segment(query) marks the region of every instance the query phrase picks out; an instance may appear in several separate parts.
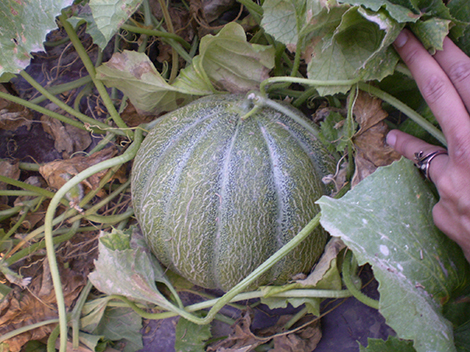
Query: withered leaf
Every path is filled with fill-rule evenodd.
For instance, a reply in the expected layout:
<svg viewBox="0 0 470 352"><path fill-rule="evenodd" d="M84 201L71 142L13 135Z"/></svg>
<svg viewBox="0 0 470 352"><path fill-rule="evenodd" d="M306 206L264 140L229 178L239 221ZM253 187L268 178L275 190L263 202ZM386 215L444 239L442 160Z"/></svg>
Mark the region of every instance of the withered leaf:
<svg viewBox="0 0 470 352"><path fill-rule="evenodd" d="M13 131L20 127L25 125L29 129L31 125L33 116L31 112L23 107L23 106L4 99L0 99L0 129L5 130L9 130ZM8 93L4 86L0 84L0 92Z"/></svg>
<svg viewBox="0 0 470 352"><path fill-rule="evenodd" d="M60 121L49 116L43 115L41 119L42 126L45 132L52 136L54 140L54 146L56 150L64 154L63 157L66 158L75 152L85 150L91 143L91 137L89 132L67 124L64 124ZM53 106L51 110L54 110Z"/></svg>
<svg viewBox="0 0 470 352"><path fill-rule="evenodd" d="M58 316L56 305L56 300L54 291L51 284L52 281L48 270L44 270L44 272L34 276L32 281L27 290L22 290L16 286L5 298L0 304L0 336L22 327L43 321L52 319ZM65 269L60 266L61 270L61 274L65 303L67 307L70 307L78 296L81 289L86 283L86 277L69 269ZM9 347L11 352L16 352L20 351L23 345L29 341L42 339L50 334L56 325L53 324L40 327L20 334L6 341Z"/></svg>
<svg viewBox="0 0 470 352"><path fill-rule="evenodd" d="M13 161L11 162L7 160L4 160L0 161L0 175L8 177L17 180L19 179L20 173L19 165L19 161ZM0 204L7 204L8 200L6 196L0 196ZM0 182L0 190L6 190L8 185L4 182Z"/></svg>
<svg viewBox="0 0 470 352"><path fill-rule="evenodd" d="M314 350L322 336L319 319L310 315L305 316L294 325L298 327L288 331L284 331L284 326L292 317L292 315L284 315L279 318L276 324L272 327L265 329L260 332L260 335L264 336L269 335L273 338L274 348L270 351L281 352L310 352Z"/></svg>
<svg viewBox="0 0 470 352"><path fill-rule="evenodd" d="M40 167L39 171L51 188L58 189L62 187L67 181L69 179L89 167L111 158L117 153L117 149L114 147L109 147L89 156L76 156L70 159L50 162ZM90 189L95 189L98 185L102 176L108 171L105 170L93 175L84 181L83 184Z"/></svg>
<svg viewBox="0 0 470 352"><path fill-rule="evenodd" d="M246 352L253 351L256 347L269 341L272 338L261 338L253 334L250 328L254 314L250 308L247 309L231 328L233 331L229 337L207 348L207 352Z"/></svg>
<svg viewBox="0 0 470 352"><path fill-rule="evenodd" d="M387 113L381 107L381 100L365 92L360 91L354 106L354 112L355 118L360 127L353 139L356 151L355 162L355 172L352 182L353 187L366 177L374 172L378 167L389 165L394 161L399 160L401 156L392 148L386 144L385 139L389 129L383 120L387 117Z"/></svg>

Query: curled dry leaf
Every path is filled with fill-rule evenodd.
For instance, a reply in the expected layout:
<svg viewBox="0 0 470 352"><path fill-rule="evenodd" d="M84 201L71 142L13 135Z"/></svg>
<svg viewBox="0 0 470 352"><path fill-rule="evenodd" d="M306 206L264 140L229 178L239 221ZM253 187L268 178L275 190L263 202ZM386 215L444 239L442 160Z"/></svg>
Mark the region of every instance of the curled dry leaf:
<svg viewBox="0 0 470 352"><path fill-rule="evenodd" d="M353 139L356 151L355 161L356 165L356 170L352 182L353 187L366 177L374 172L378 167L389 165L394 161L399 160L401 156L389 146L385 143L385 138L388 132L388 128L383 120L387 117L387 113L382 109L381 105L382 101L365 92L360 91L354 106L354 113L356 121L360 127Z"/></svg>
<svg viewBox="0 0 470 352"><path fill-rule="evenodd" d="M58 189L62 187L67 181L69 179L90 167L103 161L111 158L116 155L117 151L116 147L110 147L97 152L90 156L76 156L70 159L50 162L40 167L39 171L51 188ZM83 184L90 189L96 189L102 176L108 171L104 170L93 175L84 181Z"/></svg>
<svg viewBox="0 0 470 352"><path fill-rule="evenodd" d="M342 250L346 247L343 241L336 237L332 237L327 244L323 253L320 259L316 265L313 271L304 279L300 280L296 280L296 283L300 284L307 287L313 287L322 288L319 282L326 277L328 273L336 264L336 260L339 253ZM339 281L339 287L336 288L341 289L341 278L338 277ZM330 286L332 281L329 281ZM331 280L331 277L328 279Z"/></svg>
<svg viewBox="0 0 470 352"><path fill-rule="evenodd" d="M127 101L127 104L124 110L121 114L121 116L124 121L128 127L133 128L131 127L136 127L140 125L145 123L149 123L151 121L156 118L156 116L151 114L146 114L143 112L138 111L130 101Z"/></svg>
<svg viewBox="0 0 470 352"><path fill-rule="evenodd" d="M279 333L292 317L291 315L285 315L280 318L274 327L266 331L271 334L275 334L273 339L274 347L271 351L274 352L309 352L314 351L322 336L319 319L315 318L312 321L312 316L306 316L296 323L299 327L285 333Z"/></svg>
<svg viewBox="0 0 470 352"><path fill-rule="evenodd" d="M33 229L38 223L44 219L47 210L48 204L47 202L41 202L40 206L36 208L35 207L34 211L29 211L26 216L23 220L21 224L21 228L28 230ZM44 187L42 180L39 176L32 176L27 179L23 182L38 187ZM35 198L35 196L18 196L14 202L14 206L21 206L31 199ZM18 219L21 218L22 214L18 214L15 220L16 223ZM17 239L19 237L18 232L16 234Z"/></svg>
<svg viewBox="0 0 470 352"><path fill-rule="evenodd" d="M237 321L232 326L232 332L229 337L207 348L207 352L234 352L245 351L243 352L253 351L256 347L269 341L271 338L261 338L253 334L250 328L254 315L252 308L248 308Z"/></svg>
<svg viewBox="0 0 470 352"><path fill-rule="evenodd" d="M253 320L254 314L250 307L247 309L232 327L233 332L228 338L208 347L207 352L246 352L253 351L259 346L273 340L274 344L272 351L279 352L309 352L313 351L320 340L322 335L318 318L307 315L296 323L297 328L285 332L285 326L293 316L291 315L285 315L281 316L275 325L271 327L261 330L256 336L251 330L251 325Z"/></svg>
<svg viewBox="0 0 470 352"><path fill-rule="evenodd" d="M40 272L35 275L27 290L22 290L16 286L4 299L0 304L0 335L3 335L13 330L39 322L57 318L56 300L49 271L46 264L42 273ZM74 301L78 296L82 288L86 283L86 276L69 269L64 269L60 265L65 303L67 307L71 307ZM56 324L50 324L34 329L15 336L5 342L8 345L11 352L16 352L20 351L23 345L29 341L42 339L50 335Z"/></svg>
<svg viewBox="0 0 470 352"><path fill-rule="evenodd" d="M1 161L0 162L0 175L8 177L13 179L18 180L20 175L19 162L17 161L12 162L5 160ZM0 196L0 204L7 204L8 200L6 196ZM0 181L0 190L6 190L7 188L7 184L3 182Z"/></svg>
<svg viewBox="0 0 470 352"><path fill-rule="evenodd" d="M13 131L22 126L26 126L29 129L31 125L33 116L31 112L20 105L0 98L0 129L5 130L9 130ZM4 86L0 84L0 92L8 93Z"/></svg>
<svg viewBox="0 0 470 352"><path fill-rule="evenodd" d="M67 158L75 152L85 150L92 143L90 132L78 128L67 124L64 124L60 121L49 116L43 115L41 119L42 126L45 132L52 136L54 140L54 146L57 151L62 153L64 158ZM53 110L57 110L56 106L50 103L49 109Z"/></svg>

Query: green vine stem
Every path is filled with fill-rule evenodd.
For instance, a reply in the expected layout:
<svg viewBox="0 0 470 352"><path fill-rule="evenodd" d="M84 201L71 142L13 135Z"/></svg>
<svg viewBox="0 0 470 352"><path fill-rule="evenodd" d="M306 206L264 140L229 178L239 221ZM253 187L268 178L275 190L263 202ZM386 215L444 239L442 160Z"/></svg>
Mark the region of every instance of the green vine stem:
<svg viewBox="0 0 470 352"><path fill-rule="evenodd" d="M50 319L48 320L24 326L18 329L12 331L1 336L0 337L0 343L1 343L16 336L25 332L30 331L35 329L46 325L55 324L59 322L59 319Z"/></svg>
<svg viewBox="0 0 470 352"><path fill-rule="evenodd" d="M337 290L315 289L294 289L283 292L272 294L268 297L279 298L345 298L353 296L349 290ZM134 302L123 296L116 295L112 295L108 298L119 300L123 302L141 316L146 319L163 319L179 315L173 311L157 313L150 313L141 308ZM266 295L260 289L259 291L255 291L240 293L236 295L223 305L236 302L262 298ZM221 298L216 298L187 306L183 309L187 312L194 312L211 308L220 302ZM200 324L207 324L211 322L211 320L207 320L199 323Z"/></svg>
<svg viewBox="0 0 470 352"><path fill-rule="evenodd" d="M354 284L352 280L352 276L353 274L351 269L353 260L355 261L352 251L348 250L345 255L342 268L343 280L347 288L355 298L366 305L375 309L379 309L379 301L371 298L362 293Z"/></svg>
<svg viewBox="0 0 470 352"><path fill-rule="evenodd" d="M260 91L263 96L266 96L267 92L266 93L267 86L271 85L271 84L283 82L304 84L310 86L351 86L359 82L360 78L353 79L347 80L315 80L297 77L292 77L283 76L279 77L275 77L269 78L260 83Z"/></svg>
<svg viewBox="0 0 470 352"><path fill-rule="evenodd" d="M54 118L60 121L68 124L83 130L88 131L88 128L78 121L69 118L53 111L15 96L8 94L9 93L0 92L0 98L19 104L25 107L38 112L41 114L49 116ZM91 128L94 133L105 133L93 127L95 126L99 128L102 128L99 121L94 120ZM112 129L110 126L104 125L107 130ZM123 134L121 131L116 131L116 133Z"/></svg>
<svg viewBox="0 0 470 352"><path fill-rule="evenodd" d="M92 283L88 279L87 283L80 293L80 295L74 307L70 317L70 321L72 326L72 343L73 349L78 349L79 345L79 336L80 320L81 312L88 296L90 292L93 287Z"/></svg>
<svg viewBox="0 0 470 352"><path fill-rule="evenodd" d="M29 206L25 206L20 212L21 216L20 217L10 229L0 240L0 244L2 243L11 237L21 225L28 214L30 209L30 207Z"/></svg>
<svg viewBox="0 0 470 352"><path fill-rule="evenodd" d="M158 2L162 11L163 16L169 33L174 33L174 29L171 17L168 10L165 0L158 0ZM170 76L168 82L170 84L172 84L176 77L178 72L178 54L174 47L172 45L172 63Z"/></svg>
<svg viewBox="0 0 470 352"><path fill-rule="evenodd" d="M122 214L114 216L98 216L93 214L108 203L128 186L129 182L124 183L126 184L121 185L107 197L102 200L86 211L75 218L70 218L78 212L74 209L70 209L53 220L53 226L68 219L69 224L85 217L92 221L101 222L108 224L113 224L128 218L133 215L133 210L131 209ZM22 250L23 256L13 255L19 248L45 231L45 224L30 233L8 253L4 257L10 265L18 260L40 248L44 248L43 241L29 246L29 249ZM120 166L119 164L115 167L110 169L101 179L97 188L87 193L78 206L83 208L104 186L114 174ZM69 239L65 237L61 241L54 239L54 243L60 243ZM16 211L13 215L19 212L22 208L20 206L15 207ZM64 205L68 206L68 202L63 199L61 201ZM16 185L21 187L22 182L10 179L13 181L21 183ZM57 230L55 230L54 234L61 232ZM51 192L51 199L55 194ZM27 186L34 187L30 185L24 184ZM31 207L33 204L27 204ZM0 219L2 215L0 211Z"/></svg>
<svg viewBox="0 0 470 352"><path fill-rule="evenodd" d="M447 143L445 137L442 132L418 113L396 98L378 88L363 82L358 82L358 88L373 95L388 103L405 114L407 116L439 141L443 146L447 146Z"/></svg>
<svg viewBox="0 0 470 352"><path fill-rule="evenodd" d="M347 119L346 117L348 143L347 146L348 160L346 176L346 180L351 180L355 169L354 156L354 144L352 140L354 135L356 132L354 128L354 116L353 112L355 103L358 95L357 92L357 85L355 89L351 89L348 96L347 107Z"/></svg>
<svg viewBox="0 0 470 352"><path fill-rule="evenodd" d="M191 49L191 45L187 42L181 37L173 33L152 29L127 24L123 24L120 28L127 31L134 33L141 34L169 39L171 39L180 44L187 49Z"/></svg>
<svg viewBox="0 0 470 352"><path fill-rule="evenodd" d="M83 63L97 89L100 96L109 114L119 128L125 131L131 139L133 134L121 117L118 113L102 81L98 80L96 77L96 71L92 62L78 36L72 26L68 21L66 16L63 12L59 17L60 21L71 41L76 51Z"/></svg>
<svg viewBox="0 0 470 352"><path fill-rule="evenodd" d="M72 238L75 233L80 232L86 232L97 231L95 226L79 227L75 232L68 228L63 228L55 230L53 234L58 236L54 236L53 241L54 245L62 243L67 241ZM19 251L7 259L5 264L10 265L24 258L41 249L45 248L45 241L41 241L31 244L30 246Z"/></svg>
<svg viewBox="0 0 470 352"><path fill-rule="evenodd" d="M236 0L240 3L245 6L245 8L249 11L253 18L258 24L261 22L261 18L263 14L263 10L261 6L251 0Z"/></svg>
<svg viewBox="0 0 470 352"><path fill-rule="evenodd" d="M45 197L49 198L53 198L55 194L52 192L37 186L31 185L27 183L10 178L9 177L0 175L0 182L2 182L21 188L26 191L32 192L36 195L44 196ZM68 207L69 202L65 199L60 202Z"/></svg>
<svg viewBox="0 0 470 352"><path fill-rule="evenodd" d="M92 82L91 78L88 74L87 76L82 77L70 82L53 86L49 88L45 88L47 92L53 95L57 95L83 86L91 82ZM38 104L48 99L46 96L42 95L30 100L31 103Z"/></svg>
<svg viewBox="0 0 470 352"><path fill-rule="evenodd" d="M39 92L44 96L63 110L75 117L83 122L92 126L96 125L101 129L105 129L109 128L109 126L92 118L91 118L84 114L74 109L59 99L49 92L37 82L24 70L19 73L25 80Z"/></svg>
<svg viewBox="0 0 470 352"><path fill-rule="evenodd" d="M75 176L63 185L57 192L50 202L45 218L45 240L47 253L47 257L49 262L58 308L60 324L60 352L66 352L67 332L67 320L66 311L60 276L57 265L57 260L55 256L52 232L53 228L53 221L56 209L61 199L74 187L82 181L100 171L119 165L123 164L133 159L142 141L142 132L138 128L134 136L134 141L124 154L102 162L98 164L94 165Z"/></svg>

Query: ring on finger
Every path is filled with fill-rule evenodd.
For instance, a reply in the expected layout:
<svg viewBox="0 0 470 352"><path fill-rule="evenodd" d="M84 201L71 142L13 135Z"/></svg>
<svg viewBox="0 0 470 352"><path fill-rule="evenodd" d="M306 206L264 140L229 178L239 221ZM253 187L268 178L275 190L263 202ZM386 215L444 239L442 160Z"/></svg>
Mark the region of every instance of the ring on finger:
<svg viewBox="0 0 470 352"><path fill-rule="evenodd" d="M423 151L418 151L420 152L415 153L416 166L423 172L425 177L427 180L432 181L430 177L429 172L431 162L436 156L441 155L448 155L447 151L445 150L436 150L438 151L431 152L425 155Z"/></svg>

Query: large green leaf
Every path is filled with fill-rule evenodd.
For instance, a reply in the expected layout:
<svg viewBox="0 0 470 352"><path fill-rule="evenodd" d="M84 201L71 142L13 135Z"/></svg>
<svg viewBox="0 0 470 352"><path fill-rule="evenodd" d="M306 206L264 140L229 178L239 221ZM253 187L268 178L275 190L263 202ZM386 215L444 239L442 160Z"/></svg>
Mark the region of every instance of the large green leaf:
<svg viewBox="0 0 470 352"><path fill-rule="evenodd" d="M286 45L292 51L296 50L297 43L307 37L310 32L320 29L323 34L329 31L333 31L339 23L340 17L338 18L338 6L330 7L330 1L314 0L310 1L302 0L267 0L263 2L263 16L261 24L265 31L271 35L278 41ZM340 7L341 16L346 7ZM330 24L334 21L333 28Z"/></svg>
<svg viewBox="0 0 470 352"><path fill-rule="evenodd" d="M373 339L369 338L367 347L360 346L360 352L413 352L417 351L413 347L412 341L401 340L395 337L391 336L386 341L379 339Z"/></svg>
<svg viewBox="0 0 470 352"><path fill-rule="evenodd" d="M399 22L414 22L418 20L420 16L419 11L414 4L411 3L411 1L404 1L401 3L397 3L393 1L385 0L340 0L340 4L341 3L359 6L363 6L370 9L374 11L378 11L382 8L386 9L392 18Z"/></svg>
<svg viewBox="0 0 470 352"><path fill-rule="evenodd" d="M381 168L360 183L340 200L324 197L319 200L322 215L321 224L331 235L339 237L351 248L360 264L370 263L379 284L380 300L379 309L389 325L395 330L400 338L413 340L415 349L419 352L440 351L455 351L452 326L442 315L442 305L451 297L454 292L468 284L470 269L459 247L435 227L432 220L432 208L436 202L435 197L416 169L410 161L403 159L387 167Z"/></svg>
<svg viewBox="0 0 470 352"><path fill-rule="evenodd" d="M0 58L0 76L5 73L16 73L28 66L31 58L30 53L44 51L43 42L45 41L47 33L53 29L57 28L55 17L60 14L62 9L72 4L74 0L1 0L0 5L0 49L1 53Z"/></svg>
<svg viewBox="0 0 470 352"><path fill-rule="evenodd" d="M206 343L205 341L212 337L211 332L211 324L202 325L198 325L180 317L176 326L175 337L175 350L179 352L204 352Z"/></svg>
<svg viewBox="0 0 470 352"><path fill-rule="evenodd" d="M94 36L93 38L95 42L103 49L109 41L119 29L122 24L136 11L142 2L142 0L90 0L89 5L91 9L96 27L104 38L103 40L101 36ZM94 39L99 39L97 43Z"/></svg>
<svg viewBox="0 0 470 352"><path fill-rule="evenodd" d="M235 93L245 93L251 90L258 89L261 82L269 77L269 72L274 66L274 62L275 48L271 46L251 44L247 41L246 35L242 26L234 22L231 22L224 26L220 32L216 35L207 35L203 37L200 44L198 57L193 61L191 66L185 69L187 75L195 74L191 72L204 72L210 80L218 89Z"/></svg>
<svg viewBox="0 0 470 352"><path fill-rule="evenodd" d="M129 245L125 245L125 233L118 231L102 235L106 240L100 240L98 246L99 252L99 256L95 263L95 271L89 275L89 279L97 289L109 295L122 295L134 300L154 303L159 306L171 310L173 306L158 290L155 282L158 281L170 285L165 276L163 269L152 255L147 247L140 240L131 242L130 236L128 236Z"/></svg>
<svg viewBox="0 0 470 352"><path fill-rule="evenodd" d="M135 107L145 112L157 113L164 111L171 111L188 102L192 99L192 95L204 95L211 94L215 91L210 82L195 79L187 74L183 74L184 79L190 82L183 85L176 81L172 86L164 79L156 69L146 54L133 51L125 51L122 53L115 53L111 59L106 63L97 68L97 78L104 81L107 86L116 87L127 95Z"/></svg>
<svg viewBox="0 0 470 352"><path fill-rule="evenodd" d="M393 72L399 57L392 49L390 45L404 26L393 20L385 11L375 12L359 7L352 7L343 14L340 25L335 29L331 36L325 36L324 41L314 44L312 59L308 65L307 72L310 79L329 81L361 78L365 80L382 79ZM331 94L348 91L348 87L329 87L317 89L321 95Z"/></svg>

